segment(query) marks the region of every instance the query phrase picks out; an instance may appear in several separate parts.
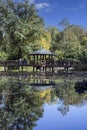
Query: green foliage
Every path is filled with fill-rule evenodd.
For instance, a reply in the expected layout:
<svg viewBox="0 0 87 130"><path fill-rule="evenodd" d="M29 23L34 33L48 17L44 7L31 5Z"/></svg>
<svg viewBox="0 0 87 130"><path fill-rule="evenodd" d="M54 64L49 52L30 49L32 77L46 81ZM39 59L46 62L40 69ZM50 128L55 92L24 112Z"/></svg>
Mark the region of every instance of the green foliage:
<svg viewBox="0 0 87 130"><path fill-rule="evenodd" d="M55 51L57 59L62 60L60 59L64 59L64 52L60 50L57 50Z"/></svg>
<svg viewBox="0 0 87 130"><path fill-rule="evenodd" d="M44 111L44 104L48 103L52 104L56 104L58 107L58 111L60 111L63 116L67 114L68 111L69 113L69 109L71 105L74 106L78 106L85 105L84 102L85 101L87 100L87 93L77 94L79 93L75 92L75 87L74 89L75 84L78 80L82 80L82 78L76 77L71 76L70 78L65 76L65 79L62 75L59 79L59 75L58 77L55 77L57 81L56 85L54 85L52 89L52 87L46 88L45 86L44 89L41 87L33 87L29 85L31 80L32 83L32 79L32 78L37 80L37 78L41 78L37 76L34 77L34 75L27 75L25 79L24 75L20 74L20 77L12 76L1 76L0 79L0 121L0 127L2 130L7 129L11 129L13 130L16 125L18 129L21 129L21 126L23 126L23 129L27 130L27 128L31 130L37 125L37 119L38 121L41 117L42 118ZM1 108L2 101L4 102L5 108L3 105ZM49 79L52 77L48 76L48 80ZM29 77L33 77L31 78ZM19 125L20 124L22 125Z"/></svg>
<svg viewBox="0 0 87 130"><path fill-rule="evenodd" d="M83 51L87 48L86 46L86 37L84 40L84 35L86 35L86 31L82 28L81 28L78 26L73 26L75 25L71 26L73 25L68 25L68 27L67 25L65 29L64 27L64 31L63 29L61 33L60 31L58 36L57 34L57 40L56 44L57 43L55 48L58 50L55 50L55 52L57 56L58 57L60 58L58 59L74 59L83 61L82 60L82 59L86 60L86 53ZM85 44L83 48L82 45L83 47L82 43L83 43ZM82 54L85 53L84 55Z"/></svg>
<svg viewBox="0 0 87 130"><path fill-rule="evenodd" d="M73 59L77 58L77 54L79 50L79 43L77 39L77 38L72 31L73 30L70 30L68 29L64 31L63 35L63 39L62 48L65 50L64 54L65 58L75 58Z"/></svg>
<svg viewBox="0 0 87 130"><path fill-rule="evenodd" d="M3 51L4 52L0 52L0 60L4 60L2 59L6 60L8 58L7 54Z"/></svg>
<svg viewBox="0 0 87 130"><path fill-rule="evenodd" d="M30 4L29 0L25 0L21 2L15 2L11 0L1 0L0 3L0 51L1 51L0 55L0 59L6 60L7 59L15 59L24 58L24 57L28 58L28 53L32 53L31 52L39 49L42 47L46 49L49 49L56 54L58 59L78 59L84 62L85 61L87 61L87 30L79 26L73 25L71 25L67 18L65 18L58 24L61 26L62 30L58 31L60 30L56 27L51 27L45 28L44 24L43 19L39 16L34 4Z"/></svg>
<svg viewBox="0 0 87 130"><path fill-rule="evenodd" d="M0 15L0 46L3 51L7 54L9 59L18 59L18 58L27 56L28 52L33 51L32 45L33 47L37 39L39 39L40 35L42 35L43 29L44 26L43 21L38 15L34 5L29 4L29 1L24 0L26 1L19 3L21 2L14 3L13 1L9 0L2 0L4 1L0 1L0 6L1 10Z"/></svg>
<svg viewBox="0 0 87 130"><path fill-rule="evenodd" d="M51 36L51 45L50 50L54 52L56 52L54 51L58 48L57 41L57 36L59 33L57 28L55 27L49 27L46 29L50 32Z"/></svg>

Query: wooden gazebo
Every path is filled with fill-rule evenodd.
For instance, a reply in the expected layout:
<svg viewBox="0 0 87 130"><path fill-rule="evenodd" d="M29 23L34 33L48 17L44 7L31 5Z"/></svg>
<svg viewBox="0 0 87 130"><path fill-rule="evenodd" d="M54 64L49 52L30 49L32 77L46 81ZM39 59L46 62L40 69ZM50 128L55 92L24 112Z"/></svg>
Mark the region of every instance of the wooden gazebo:
<svg viewBox="0 0 87 130"><path fill-rule="evenodd" d="M47 68L51 69L53 71L54 57L54 53L53 53L49 51L44 49L39 49L41 50L38 50L30 54L29 55L29 60L31 65L32 63L33 69L33 71L37 70L36 71L39 69L45 71L46 71Z"/></svg>

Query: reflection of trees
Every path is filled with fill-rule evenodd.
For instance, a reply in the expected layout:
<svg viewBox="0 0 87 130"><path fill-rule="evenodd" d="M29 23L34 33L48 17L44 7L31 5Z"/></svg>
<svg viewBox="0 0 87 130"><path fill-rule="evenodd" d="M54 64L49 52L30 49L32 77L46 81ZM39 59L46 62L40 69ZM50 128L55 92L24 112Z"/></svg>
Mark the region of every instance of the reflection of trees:
<svg viewBox="0 0 87 130"><path fill-rule="evenodd" d="M64 81L63 83L57 84L59 85L55 87L56 94L59 98L60 102L60 105L58 107L58 111L60 111L64 117L64 115L66 115L69 110L69 106L72 105L78 106L79 107L85 103L83 103L85 99L86 101L87 99L86 93L85 95L84 93L80 95L81 94L76 93L74 87L75 83L70 81Z"/></svg>
<svg viewBox="0 0 87 130"><path fill-rule="evenodd" d="M54 89L50 88L46 88L48 89L43 90L45 91L41 90L40 93L40 98L42 98L45 104L46 103L52 103L56 101L56 98Z"/></svg>
<svg viewBox="0 0 87 130"><path fill-rule="evenodd" d="M58 83L55 87L52 88L48 87L46 88L44 87L40 89L39 87L33 87L31 88L27 82L20 80L17 81L17 80L13 78L14 81L13 82L11 78L7 78L6 76L6 80L4 77L4 81L1 77L0 82L0 104L1 102L4 94L5 99L4 102L5 106L1 106L0 109L0 129L4 130L6 129L11 130L15 129L16 130L21 129L25 130L28 129L32 130L36 125L36 121L43 116L43 104L46 103L58 103L58 111L60 111L64 117L64 115L66 115L69 110L69 106L71 105L75 105L79 107L84 104L83 100L87 100L87 95L86 93L80 94L76 93L74 87L74 85L75 83L69 80L63 80L62 78L62 82Z"/></svg>
<svg viewBox="0 0 87 130"><path fill-rule="evenodd" d="M33 130L33 126L34 128L36 125L36 121L43 116L43 104L46 102L50 103L49 102L55 98L54 90L50 88L40 90L36 88L32 88L25 82L16 81L16 83L14 82L10 79L9 79L5 82L3 81L1 85L0 83L0 102L2 99L3 94L5 98L4 105L5 103L5 107L0 108L0 129L4 130L6 129L13 130L13 129L17 130L21 129L26 130L28 129Z"/></svg>
<svg viewBox="0 0 87 130"><path fill-rule="evenodd" d="M4 108L0 108L0 129L2 129L3 130L8 128L9 130L18 129L24 130L28 129L32 130L33 128L36 124L35 122L41 117L42 117L43 113L43 109L42 104L43 106L43 99L42 101L39 95L39 91L35 90L37 89L32 89L27 86L23 84L16 84L12 83L14 84L9 84L11 85L9 89L10 89L10 93L7 95L5 95L5 106ZM8 100L6 100L7 98L8 96ZM0 89L1 91L1 87Z"/></svg>
<svg viewBox="0 0 87 130"><path fill-rule="evenodd" d="M66 105L62 104L58 107L58 111L60 111L64 117L65 114L66 115L69 110L69 105Z"/></svg>

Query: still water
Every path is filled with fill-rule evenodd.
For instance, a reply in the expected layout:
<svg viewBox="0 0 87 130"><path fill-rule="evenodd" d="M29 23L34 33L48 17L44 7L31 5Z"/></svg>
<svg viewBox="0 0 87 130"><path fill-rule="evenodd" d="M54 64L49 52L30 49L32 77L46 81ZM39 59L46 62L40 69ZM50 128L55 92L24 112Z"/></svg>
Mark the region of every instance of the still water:
<svg viewBox="0 0 87 130"><path fill-rule="evenodd" d="M87 80L87 76L81 75L80 76L76 75L60 75L62 76L48 75L48 76L44 74L34 75L19 74L15 76L0 76L0 130L87 130L87 93L86 91L82 92L79 92L75 90L75 85L77 81L80 82L84 80Z"/></svg>

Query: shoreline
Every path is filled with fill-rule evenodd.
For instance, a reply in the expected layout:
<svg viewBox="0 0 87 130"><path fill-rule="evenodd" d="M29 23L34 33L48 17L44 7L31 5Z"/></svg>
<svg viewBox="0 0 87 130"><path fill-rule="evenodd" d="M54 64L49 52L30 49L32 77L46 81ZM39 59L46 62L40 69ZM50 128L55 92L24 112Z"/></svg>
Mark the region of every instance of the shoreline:
<svg viewBox="0 0 87 130"><path fill-rule="evenodd" d="M0 71L0 76L8 76L12 75L10 76L24 75L38 75L36 76L40 75L44 76L42 75L50 76L54 76L67 75L72 75L83 76L87 76L87 71L70 71L66 72L62 71L58 72L51 73L53 72L36 72L30 71L32 72L26 71Z"/></svg>

